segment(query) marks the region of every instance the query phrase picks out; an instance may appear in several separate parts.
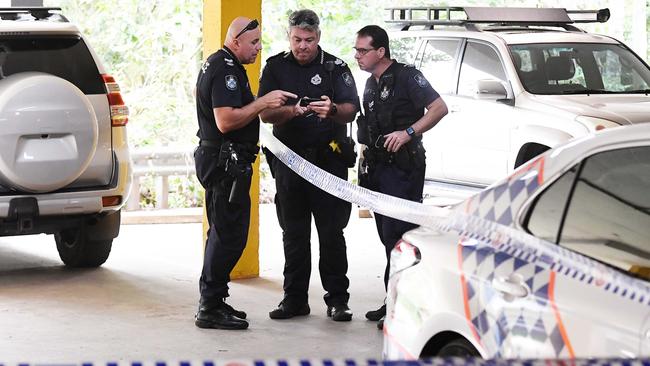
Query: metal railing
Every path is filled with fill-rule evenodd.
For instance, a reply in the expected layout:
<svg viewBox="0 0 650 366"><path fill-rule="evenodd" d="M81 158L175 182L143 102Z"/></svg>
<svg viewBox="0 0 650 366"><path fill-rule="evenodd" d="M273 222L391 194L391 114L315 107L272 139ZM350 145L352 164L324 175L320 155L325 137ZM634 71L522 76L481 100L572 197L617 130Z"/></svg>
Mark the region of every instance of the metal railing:
<svg viewBox="0 0 650 366"><path fill-rule="evenodd" d="M148 149L134 149L130 152L133 163L133 182L129 199L126 205L127 211L140 210L141 178L148 176L154 177L155 182L155 209L164 209L169 207L169 177L174 176L190 176L195 175L195 168L193 156L193 148L164 148Z"/></svg>

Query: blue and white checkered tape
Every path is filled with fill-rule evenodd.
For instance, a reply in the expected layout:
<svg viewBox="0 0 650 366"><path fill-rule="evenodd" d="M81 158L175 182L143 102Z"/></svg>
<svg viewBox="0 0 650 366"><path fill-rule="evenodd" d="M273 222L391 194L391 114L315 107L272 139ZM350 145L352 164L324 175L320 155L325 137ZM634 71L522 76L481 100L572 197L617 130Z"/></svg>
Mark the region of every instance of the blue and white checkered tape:
<svg viewBox="0 0 650 366"><path fill-rule="evenodd" d="M225 360L206 361L150 362L94 362L72 363L0 363L0 366L650 366L650 359L610 359L606 358L600 359L494 359L486 360L478 358L434 358L430 359L397 361L385 360L355 360L351 359L343 360L330 359L318 360Z"/></svg>

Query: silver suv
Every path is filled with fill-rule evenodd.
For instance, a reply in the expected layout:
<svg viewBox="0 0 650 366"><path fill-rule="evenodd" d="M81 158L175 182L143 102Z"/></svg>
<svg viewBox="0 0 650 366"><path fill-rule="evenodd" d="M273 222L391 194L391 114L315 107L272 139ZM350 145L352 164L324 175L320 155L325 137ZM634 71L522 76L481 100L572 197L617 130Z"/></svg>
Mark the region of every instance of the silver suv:
<svg viewBox="0 0 650 366"><path fill-rule="evenodd" d="M3 127L0 131L0 235L54 234L58 251L63 262L70 267L95 267L104 263L109 255L113 240L119 233L121 208L127 199L131 182L131 167L125 126L128 120L128 112L114 78L106 73L99 60L77 28L66 20L58 8L41 8L0 8L0 123Z"/></svg>
<svg viewBox="0 0 650 366"><path fill-rule="evenodd" d="M415 39L415 63L445 100L450 112L434 129L425 135L424 143L427 151L427 166L425 192L431 195L466 196L500 179L531 158L560 143L599 129L650 121L650 70L645 62L624 44L610 37L588 33L576 27L573 23L604 22L609 18L609 10L576 11L554 8L537 8L423 7L417 8L391 8L388 23L399 25L398 36Z"/></svg>

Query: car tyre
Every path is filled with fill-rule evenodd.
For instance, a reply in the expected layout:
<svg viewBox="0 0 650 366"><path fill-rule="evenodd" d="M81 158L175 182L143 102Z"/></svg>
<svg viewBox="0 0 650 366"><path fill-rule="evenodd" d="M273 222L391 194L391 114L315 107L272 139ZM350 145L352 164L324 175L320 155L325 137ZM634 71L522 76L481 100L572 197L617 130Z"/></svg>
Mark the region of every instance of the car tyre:
<svg viewBox="0 0 650 366"><path fill-rule="evenodd" d="M462 357L466 358L471 357L480 357L480 355L470 342L463 338L458 338L451 341L446 344L438 351L437 356L440 357Z"/></svg>
<svg viewBox="0 0 650 366"><path fill-rule="evenodd" d="M55 239L60 258L66 266L74 268L93 268L101 266L108 258L112 247L112 239L98 240L91 240L86 230L82 228L75 228L71 229L66 229L55 233Z"/></svg>

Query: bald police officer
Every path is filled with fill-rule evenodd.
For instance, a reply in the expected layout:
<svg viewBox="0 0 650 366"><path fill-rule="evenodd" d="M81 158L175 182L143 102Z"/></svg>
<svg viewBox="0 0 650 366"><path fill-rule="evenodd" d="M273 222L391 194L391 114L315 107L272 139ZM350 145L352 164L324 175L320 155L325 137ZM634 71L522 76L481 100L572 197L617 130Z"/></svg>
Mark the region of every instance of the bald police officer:
<svg viewBox="0 0 650 366"><path fill-rule="evenodd" d="M425 169L424 149L421 142L423 134L437 124L447 113L447 107L439 95L431 86L421 72L411 66L404 65L390 58L389 40L386 31L375 25L369 25L358 31L355 46L355 57L361 70L372 73L366 83L363 98L365 118L359 119L359 142L368 146L364 153L365 167L361 168L360 180L367 188L404 199L421 202L422 198ZM375 213L376 226L381 240L384 246L387 259L384 276L384 282L387 286L390 264L390 253L401 236L416 225ZM376 322L386 315L386 308L384 304L379 309L367 312L365 317ZM379 327L384 323L380 320Z"/></svg>
<svg viewBox="0 0 650 366"><path fill-rule="evenodd" d="M289 18L289 30L290 52L284 52L268 59L261 78L259 95L264 95L278 89L288 90L300 96L316 99L302 104L296 101L291 105L262 112L260 116L264 122L273 123L273 134L294 151L319 167L343 179L347 179L347 165L351 154L345 154L346 124L352 121L358 110L358 98L353 78L347 65L340 59L319 48L320 32L318 16L312 10L301 10L292 13ZM273 319L285 319L309 314L308 291L311 268L310 240L312 214L318 231L320 256L319 269L323 287L326 291L324 298L327 308L327 315L335 321L349 321L353 317L348 305L349 294L348 289L346 243L342 232L349 220L351 208L350 204L319 189L300 177L275 158L271 163L277 191L275 203L279 222L283 231L285 261L284 274L284 297L278 307L268 314Z"/></svg>
<svg viewBox="0 0 650 366"><path fill-rule="evenodd" d="M194 153L197 177L205 189L205 199L209 229L205 248L203 268L200 280L200 301L194 324L200 328L233 329L247 329L246 312L238 310L227 304L229 275L244 250L250 221L250 204L249 191L252 171L251 164L255 161L258 150L259 124L258 114L263 110L280 107L290 98L296 98L295 94L277 90L255 100L243 64L253 63L261 49L260 28L257 20L240 17L231 22L223 48L209 56L200 70L196 86L196 96L200 143Z"/></svg>

